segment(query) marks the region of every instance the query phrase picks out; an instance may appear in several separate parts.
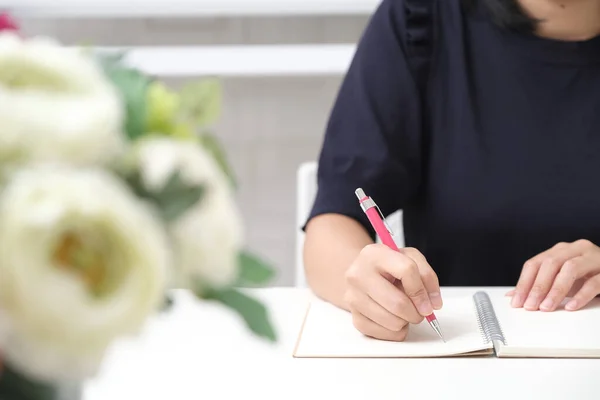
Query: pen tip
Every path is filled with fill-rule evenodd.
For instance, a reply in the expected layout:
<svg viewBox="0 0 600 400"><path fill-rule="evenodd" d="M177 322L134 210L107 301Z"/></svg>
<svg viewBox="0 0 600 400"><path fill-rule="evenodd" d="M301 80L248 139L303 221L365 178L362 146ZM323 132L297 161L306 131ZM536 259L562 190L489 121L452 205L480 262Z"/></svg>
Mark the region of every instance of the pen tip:
<svg viewBox="0 0 600 400"><path fill-rule="evenodd" d="M367 196L362 188L357 188L355 191L355 193L358 199L361 200Z"/></svg>
<svg viewBox="0 0 600 400"><path fill-rule="evenodd" d="M442 333L441 329L439 325L439 323L436 318L435 320L430 321L430 324L434 330L438 335L441 340L445 343L446 343L446 341Z"/></svg>

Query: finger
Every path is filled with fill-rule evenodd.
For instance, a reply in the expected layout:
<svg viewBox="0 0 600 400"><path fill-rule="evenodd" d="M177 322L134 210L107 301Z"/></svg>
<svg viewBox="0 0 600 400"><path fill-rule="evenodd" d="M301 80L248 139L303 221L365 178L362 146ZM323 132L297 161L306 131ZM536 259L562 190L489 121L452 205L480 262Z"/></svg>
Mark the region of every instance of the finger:
<svg viewBox="0 0 600 400"><path fill-rule="evenodd" d="M410 299L418 311L423 316L427 316L433 313L433 308L422 280L420 274L417 264L411 258L406 255L385 247L373 254L375 258L372 260L379 269L379 273L388 273L401 282L405 293Z"/></svg>
<svg viewBox="0 0 600 400"><path fill-rule="evenodd" d="M549 292L552 285L564 262L560 256L549 256L542 262L526 300L523 306L526 310L533 311L538 310L541 303Z"/></svg>
<svg viewBox="0 0 600 400"><path fill-rule="evenodd" d="M558 243L552 247L538 254L530 259L531 262L541 264L542 261L549 256L558 251L560 251L570 246L570 244L565 242L562 242Z"/></svg>
<svg viewBox="0 0 600 400"><path fill-rule="evenodd" d="M381 253L392 252L398 255L400 254L384 246L384 248L378 245L370 245L365 247L361 253L360 262L352 266L346 274L346 279L349 286L363 292L388 311L396 316L413 323L420 323L423 319L410 299L404 294L403 289L395 286L397 285L401 287L400 281L393 283L382 275L379 270L371 268L380 262Z"/></svg>
<svg viewBox="0 0 600 400"><path fill-rule="evenodd" d="M509 291L505 294L506 297L510 297L514 295L515 293L515 289L513 289Z"/></svg>
<svg viewBox="0 0 600 400"><path fill-rule="evenodd" d="M400 331L391 331L372 321L370 319L359 313L353 313L353 323L356 329L366 336L381 340L401 342L399 341L404 341L408 333L409 325L405 325Z"/></svg>
<svg viewBox="0 0 600 400"><path fill-rule="evenodd" d="M584 307L595 297L600 293L600 275L596 275L585 281L581 288L565 306L565 309L569 311L575 311L580 309Z"/></svg>
<svg viewBox="0 0 600 400"><path fill-rule="evenodd" d="M566 243L559 243L551 248L529 259L524 265L519 279L517 283L513 297L511 301L511 306L517 308L523 307L526 300L532 288L542 263L547 258L551 257L556 253L557 253L571 246Z"/></svg>
<svg viewBox="0 0 600 400"><path fill-rule="evenodd" d="M382 252L384 254L391 252L398 253L385 245L377 243L373 243L364 247L360 254L360 259L365 263L369 265L378 266L382 262L378 261L381 257ZM396 282L396 278L387 271L381 271L381 267L377 269L383 277L393 284L397 283Z"/></svg>
<svg viewBox="0 0 600 400"><path fill-rule="evenodd" d="M573 297L582 287L585 282L585 278L581 278L583 279L578 279L573 285L571 289L567 295L568 298Z"/></svg>
<svg viewBox="0 0 600 400"><path fill-rule="evenodd" d="M393 314L387 310L370 297L365 292L354 291L352 293L347 301L352 312L364 315L365 316L376 324L380 325L388 330L398 332L403 329L407 322L403 319Z"/></svg>
<svg viewBox="0 0 600 400"><path fill-rule="evenodd" d="M511 306L517 308L522 307L524 303L536 277L541 264L541 262L537 260L531 259L526 262L523 267L512 298L511 301Z"/></svg>
<svg viewBox="0 0 600 400"><path fill-rule="evenodd" d="M543 311L554 311L570 293L574 287L575 283L598 267L598 261L591 257L579 256L566 261L562 266L556 277L552 286L539 308Z"/></svg>
<svg viewBox="0 0 600 400"><path fill-rule="evenodd" d="M559 272L567 262L571 259L579 257L583 254L584 247L578 242L566 246L562 246L549 253L545 258L542 263L530 292L524 304L524 308L531 311L538 310L542 301L545 299L553 284Z"/></svg>
<svg viewBox="0 0 600 400"><path fill-rule="evenodd" d="M423 283L431 303L434 309L437 310L441 309L443 305L438 277L422 253L416 249L412 248L406 248L401 250L412 259L416 263Z"/></svg>
<svg viewBox="0 0 600 400"><path fill-rule="evenodd" d="M409 297L401 290L384 278L378 275L374 275L367 279L365 293L372 299L390 313L402 319L414 324L418 324L423 320L423 316L419 312Z"/></svg>

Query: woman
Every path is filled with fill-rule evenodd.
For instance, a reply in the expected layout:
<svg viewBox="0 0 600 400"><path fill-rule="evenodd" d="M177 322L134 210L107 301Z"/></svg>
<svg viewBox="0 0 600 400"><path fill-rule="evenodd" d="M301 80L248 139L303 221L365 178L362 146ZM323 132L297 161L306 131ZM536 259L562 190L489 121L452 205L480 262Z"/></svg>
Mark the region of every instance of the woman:
<svg viewBox="0 0 600 400"><path fill-rule="evenodd" d="M517 284L510 303L528 310L554 311L568 296L567 310L580 310L600 292L600 204L600 0L383 0L363 35L332 112L319 162L318 193L306 229L305 265L308 282L318 296L352 313L354 324L363 334L385 340L404 340L410 323L417 323L433 310L443 307L438 286L501 286ZM399 253L373 243L374 233L359 206L353 190L361 186L378 204L385 216L402 208L407 248ZM400 284L391 284L390 275Z"/></svg>

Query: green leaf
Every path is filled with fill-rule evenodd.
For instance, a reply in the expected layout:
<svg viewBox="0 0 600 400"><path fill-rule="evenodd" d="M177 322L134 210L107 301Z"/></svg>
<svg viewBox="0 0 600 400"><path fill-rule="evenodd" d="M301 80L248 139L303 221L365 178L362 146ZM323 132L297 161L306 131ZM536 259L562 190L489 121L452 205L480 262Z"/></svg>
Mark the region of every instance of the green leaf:
<svg viewBox="0 0 600 400"><path fill-rule="evenodd" d="M206 79L188 84L180 90L180 114L183 119L201 127L204 127L213 124L220 117L221 111L222 95L220 82L215 79Z"/></svg>
<svg viewBox="0 0 600 400"><path fill-rule="evenodd" d="M167 182L163 189L157 196L162 207L165 218L169 221L173 221L199 202L205 189L201 185L193 186L188 185L183 182L178 171L176 171Z"/></svg>
<svg viewBox="0 0 600 400"><path fill-rule="evenodd" d="M237 286L262 285L270 281L275 275L275 271L271 267L255 256L247 252L241 252L239 256L239 261L240 273Z"/></svg>
<svg viewBox="0 0 600 400"><path fill-rule="evenodd" d="M226 154L221 144L215 135L206 133L199 136L200 143L213 157L224 173L229 179L231 184L234 188L237 187L237 183L234 172L229 163Z"/></svg>
<svg viewBox="0 0 600 400"><path fill-rule="evenodd" d="M124 127L125 132L130 140L135 140L147 133L146 124L147 106L146 101L148 88L152 80L137 70L126 67L122 62L123 54L105 54L99 56L100 64L103 68L106 75L112 82L118 91L125 105L126 111L126 115Z"/></svg>
<svg viewBox="0 0 600 400"><path fill-rule="evenodd" d="M277 342L277 336L274 328L270 320L269 314L266 308L263 304L256 300L235 289L228 288L221 290L210 290L204 293L203 298L216 301L230 308L238 313L243 319L250 330L255 334L272 342Z"/></svg>
<svg viewBox="0 0 600 400"><path fill-rule="evenodd" d="M139 171L129 174L125 179L134 192L140 197L145 199L155 204L161 213L163 218L168 222L172 222L176 220L188 210L199 202L202 197L204 191L204 187L200 185L192 186L183 182L180 175L180 170L173 173L161 190L156 192L148 190L143 183Z"/></svg>
<svg viewBox="0 0 600 400"><path fill-rule="evenodd" d="M56 400L58 397L58 389L47 384L34 381L26 377L8 365L3 365L1 374L0 375L0 399L9 399L38 400Z"/></svg>
<svg viewBox="0 0 600 400"><path fill-rule="evenodd" d="M175 129L177 112L179 107L179 99L178 94L172 91L161 81L155 81L150 83L146 95L147 118L146 123L147 131L157 133L170 134Z"/></svg>

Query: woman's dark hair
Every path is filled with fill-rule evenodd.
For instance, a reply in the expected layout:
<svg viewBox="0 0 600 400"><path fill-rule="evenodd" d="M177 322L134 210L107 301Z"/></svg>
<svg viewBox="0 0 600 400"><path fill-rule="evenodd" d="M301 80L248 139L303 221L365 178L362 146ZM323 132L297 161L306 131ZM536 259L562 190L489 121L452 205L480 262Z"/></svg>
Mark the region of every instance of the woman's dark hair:
<svg viewBox="0 0 600 400"><path fill-rule="evenodd" d="M500 27L521 32L533 32L538 21L527 15L520 7L517 0L461 0L466 10L473 10L478 7L482 7L490 16L494 23Z"/></svg>

